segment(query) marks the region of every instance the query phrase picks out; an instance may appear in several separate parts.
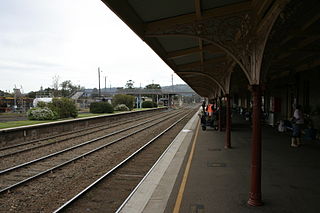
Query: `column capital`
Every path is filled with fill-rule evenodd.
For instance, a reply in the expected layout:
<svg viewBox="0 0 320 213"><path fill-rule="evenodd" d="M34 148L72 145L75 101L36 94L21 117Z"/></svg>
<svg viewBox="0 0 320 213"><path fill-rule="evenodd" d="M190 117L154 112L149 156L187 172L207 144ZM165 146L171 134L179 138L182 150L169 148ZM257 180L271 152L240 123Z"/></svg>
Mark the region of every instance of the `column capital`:
<svg viewBox="0 0 320 213"><path fill-rule="evenodd" d="M248 90L252 92L257 91L264 92L266 89L266 85L264 84L254 84L252 85L248 85Z"/></svg>

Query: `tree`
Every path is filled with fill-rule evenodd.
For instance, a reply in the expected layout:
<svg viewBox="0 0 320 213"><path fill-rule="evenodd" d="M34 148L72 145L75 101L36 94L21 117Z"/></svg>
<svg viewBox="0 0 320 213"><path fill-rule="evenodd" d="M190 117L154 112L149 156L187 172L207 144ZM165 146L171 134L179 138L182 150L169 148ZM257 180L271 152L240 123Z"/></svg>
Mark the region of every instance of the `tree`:
<svg viewBox="0 0 320 213"><path fill-rule="evenodd" d="M60 79L59 75L56 75L52 78L53 84L52 86L54 90L53 93L53 95L56 97L60 95L59 92L60 94L59 89L59 81Z"/></svg>
<svg viewBox="0 0 320 213"><path fill-rule="evenodd" d="M78 115L78 111L74 102L74 101L68 98L53 98L51 102L47 104L50 109L57 114L58 118L66 118L71 117L76 118Z"/></svg>
<svg viewBox="0 0 320 213"><path fill-rule="evenodd" d="M32 98L36 98L36 92L32 91L29 91L31 92L27 93L26 97Z"/></svg>
<svg viewBox="0 0 320 213"><path fill-rule="evenodd" d="M118 94L113 96L113 101L112 99L113 106L116 106L120 104L124 104L131 110L133 109L135 97L130 95L129 95Z"/></svg>
<svg viewBox="0 0 320 213"><path fill-rule="evenodd" d="M53 94L54 90L55 89L49 87L43 90L43 92L47 94Z"/></svg>
<svg viewBox="0 0 320 213"><path fill-rule="evenodd" d="M152 84L147 85L146 84L145 89L161 89L161 88L160 84L156 84L152 83ZM156 99L156 95L145 95L148 97L152 98L153 102L154 102L158 101Z"/></svg>
<svg viewBox="0 0 320 213"><path fill-rule="evenodd" d="M77 91L80 87L80 86L73 85L71 81L69 80L65 80L67 81L63 81L60 85L62 89L61 90L61 94L63 97L67 97L71 95Z"/></svg>
<svg viewBox="0 0 320 213"><path fill-rule="evenodd" d="M134 81L130 80L128 80L125 86L125 88L130 89L134 89Z"/></svg>
<svg viewBox="0 0 320 213"><path fill-rule="evenodd" d="M5 96L8 97L13 95L5 91L0 90L0 96Z"/></svg>
<svg viewBox="0 0 320 213"><path fill-rule="evenodd" d="M146 85L145 88L146 89L161 89L161 86L158 84L148 84L150 85Z"/></svg>

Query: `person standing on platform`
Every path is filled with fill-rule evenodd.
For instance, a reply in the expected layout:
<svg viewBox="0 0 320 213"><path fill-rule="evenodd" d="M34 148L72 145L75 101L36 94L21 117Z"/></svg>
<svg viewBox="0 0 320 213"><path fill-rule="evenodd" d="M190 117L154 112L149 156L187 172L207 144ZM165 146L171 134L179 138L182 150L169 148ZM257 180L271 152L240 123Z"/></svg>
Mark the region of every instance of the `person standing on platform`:
<svg viewBox="0 0 320 213"><path fill-rule="evenodd" d="M301 105L298 105L295 110L293 116L292 121L293 127L293 131L291 141L291 146L294 147L299 147L301 143L301 132L304 122L304 118Z"/></svg>
<svg viewBox="0 0 320 213"><path fill-rule="evenodd" d="M209 103L211 104L208 104L206 110L210 118L211 118L211 117L213 113L213 104Z"/></svg>
<svg viewBox="0 0 320 213"><path fill-rule="evenodd" d="M202 107L204 113L205 112L206 106L206 102L205 99L202 103Z"/></svg>

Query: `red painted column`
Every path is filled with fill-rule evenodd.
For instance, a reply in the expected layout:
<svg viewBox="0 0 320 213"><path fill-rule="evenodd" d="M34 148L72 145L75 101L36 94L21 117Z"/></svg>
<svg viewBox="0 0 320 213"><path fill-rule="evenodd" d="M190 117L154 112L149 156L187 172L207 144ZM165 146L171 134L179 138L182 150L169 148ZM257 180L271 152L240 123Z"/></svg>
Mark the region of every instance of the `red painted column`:
<svg viewBox="0 0 320 213"><path fill-rule="evenodd" d="M219 113L218 117L219 115L218 127L219 131L222 131L222 118L221 114L222 116L221 110L222 112L222 98L220 97L218 98L219 102Z"/></svg>
<svg viewBox="0 0 320 213"><path fill-rule="evenodd" d="M226 100L227 104L226 109L226 130L225 143L225 147L223 148L231 148L231 112L230 99L230 95L228 94L226 94Z"/></svg>
<svg viewBox="0 0 320 213"><path fill-rule="evenodd" d="M259 85L251 85L250 88L253 98L253 107L252 124L253 128L252 133L252 151L251 174L251 188L250 190L248 204L252 206L259 206L263 205L263 203L261 197L261 120L260 122L261 114L261 86Z"/></svg>

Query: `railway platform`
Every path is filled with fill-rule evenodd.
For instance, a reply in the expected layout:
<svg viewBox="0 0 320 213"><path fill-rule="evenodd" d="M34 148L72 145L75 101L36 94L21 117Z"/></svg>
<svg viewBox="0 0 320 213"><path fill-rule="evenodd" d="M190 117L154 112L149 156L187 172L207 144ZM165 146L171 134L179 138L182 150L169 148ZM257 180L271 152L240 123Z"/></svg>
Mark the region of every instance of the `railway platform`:
<svg viewBox="0 0 320 213"><path fill-rule="evenodd" d="M199 119L196 114L178 135L172 145L137 188L119 212L133 212L155 213L159 212L202 213L268 212L306 212L311 213L320 211L319 199L320 195L320 141L304 140L302 146L298 148L290 148L290 133L278 133L275 128L263 126L262 137L262 196L263 206L253 207L247 204L250 189L251 165L251 124L236 115L233 116L232 131L232 149L224 149L224 141L225 133L211 129L203 131L198 127Z"/></svg>

